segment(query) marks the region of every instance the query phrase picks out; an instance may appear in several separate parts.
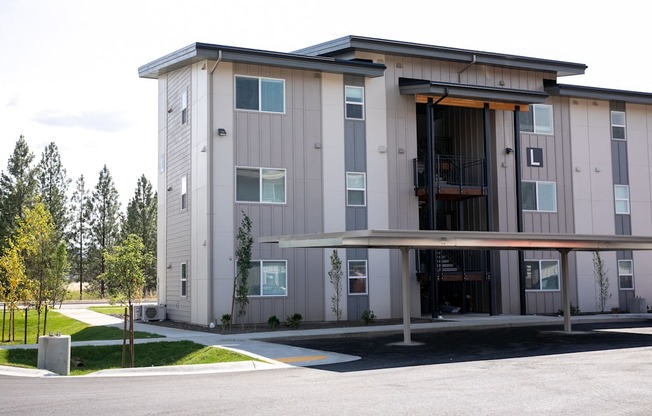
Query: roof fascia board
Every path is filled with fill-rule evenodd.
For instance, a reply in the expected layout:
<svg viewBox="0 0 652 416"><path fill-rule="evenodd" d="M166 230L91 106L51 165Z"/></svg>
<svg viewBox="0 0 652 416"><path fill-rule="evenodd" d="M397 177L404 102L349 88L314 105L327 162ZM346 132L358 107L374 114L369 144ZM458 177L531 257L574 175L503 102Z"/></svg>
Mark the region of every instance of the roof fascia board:
<svg viewBox="0 0 652 416"><path fill-rule="evenodd" d="M298 53L310 55L321 55L325 56L334 55L353 50L376 52L405 56L410 56L468 63L473 61L474 55L476 64L556 73L558 76L577 75L584 74L587 66L584 64L527 57L522 56L461 49L422 44L395 41L355 36L348 36L299 50Z"/></svg>
<svg viewBox="0 0 652 416"><path fill-rule="evenodd" d="M550 96L545 92L492 87L441 82L424 81L420 83L412 80L399 79L399 87L400 93L408 95L417 94L440 96L447 95L454 98L479 99L490 101L521 103L527 104L532 103L542 103Z"/></svg>
<svg viewBox="0 0 652 416"><path fill-rule="evenodd" d="M621 101L640 104L652 104L652 93L610 89L564 84L558 84L545 87L546 91L552 95L569 97L610 101Z"/></svg>
<svg viewBox="0 0 652 416"><path fill-rule="evenodd" d="M383 75L386 68L383 64L359 61L340 60L326 57L317 57L241 48L199 43L195 43L145 65L139 68L139 76L143 78L157 78L161 75L189 64L206 59L215 60L221 50L223 61L239 62L253 64L275 66L335 73L342 73L372 77L378 77Z"/></svg>

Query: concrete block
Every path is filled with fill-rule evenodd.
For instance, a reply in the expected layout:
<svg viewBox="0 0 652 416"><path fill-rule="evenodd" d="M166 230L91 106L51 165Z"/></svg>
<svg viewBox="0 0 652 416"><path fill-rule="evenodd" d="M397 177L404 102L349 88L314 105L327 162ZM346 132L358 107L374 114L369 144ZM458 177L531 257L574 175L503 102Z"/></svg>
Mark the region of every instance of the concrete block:
<svg viewBox="0 0 652 416"><path fill-rule="evenodd" d="M56 336L39 336L37 368L44 369L60 375L70 375L71 338L69 335L60 335Z"/></svg>

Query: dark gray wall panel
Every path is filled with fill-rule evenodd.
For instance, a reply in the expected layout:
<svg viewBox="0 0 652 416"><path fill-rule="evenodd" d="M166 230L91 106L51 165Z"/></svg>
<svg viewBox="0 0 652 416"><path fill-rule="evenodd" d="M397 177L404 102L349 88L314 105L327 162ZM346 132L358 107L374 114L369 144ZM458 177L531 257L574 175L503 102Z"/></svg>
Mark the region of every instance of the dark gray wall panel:
<svg viewBox="0 0 652 416"><path fill-rule="evenodd" d="M628 176L627 144L627 141L615 140L611 140L612 156L612 161L613 183L625 185L629 183Z"/></svg>

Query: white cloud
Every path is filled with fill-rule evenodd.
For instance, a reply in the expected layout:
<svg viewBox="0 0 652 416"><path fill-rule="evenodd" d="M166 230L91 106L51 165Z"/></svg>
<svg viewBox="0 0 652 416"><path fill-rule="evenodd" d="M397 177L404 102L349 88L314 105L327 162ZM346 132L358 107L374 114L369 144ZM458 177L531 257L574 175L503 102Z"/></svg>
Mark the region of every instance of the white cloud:
<svg viewBox="0 0 652 416"><path fill-rule="evenodd" d="M124 114L108 112L83 112L76 114L67 114L55 112L39 112L33 119L37 122L47 126L58 127L78 127L83 129L92 130L103 132L118 132L128 129L132 123L128 120Z"/></svg>

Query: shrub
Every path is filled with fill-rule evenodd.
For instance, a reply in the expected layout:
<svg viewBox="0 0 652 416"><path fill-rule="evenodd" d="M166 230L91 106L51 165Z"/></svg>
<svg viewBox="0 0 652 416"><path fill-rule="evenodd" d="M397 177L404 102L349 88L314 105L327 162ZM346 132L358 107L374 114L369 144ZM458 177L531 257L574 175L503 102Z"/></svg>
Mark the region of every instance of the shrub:
<svg viewBox="0 0 652 416"><path fill-rule="evenodd" d="M223 314L221 318L222 331L223 330L227 330L225 329L230 328L231 322L231 315L229 314Z"/></svg>
<svg viewBox="0 0 652 416"><path fill-rule="evenodd" d="M289 315L286 317L285 324L288 327L293 328L297 328L299 327L302 320L302 315L298 313L294 313L293 315Z"/></svg>
<svg viewBox="0 0 652 416"><path fill-rule="evenodd" d="M362 314L361 318L366 326L374 323L376 318L376 316L372 310L365 310Z"/></svg>
<svg viewBox="0 0 652 416"><path fill-rule="evenodd" d="M570 307L571 316L578 315L581 313L581 312L578 306L575 306L571 304ZM564 313L563 309L559 309L557 313L558 316L563 316L564 314Z"/></svg>
<svg viewBox="0 0 652 416"><path fill-rule="evenodd" d="M280 320L275 316L277 315L274 315L270 316L267 322L268 326L273 329L277 328L280 324Z"/></svg>

